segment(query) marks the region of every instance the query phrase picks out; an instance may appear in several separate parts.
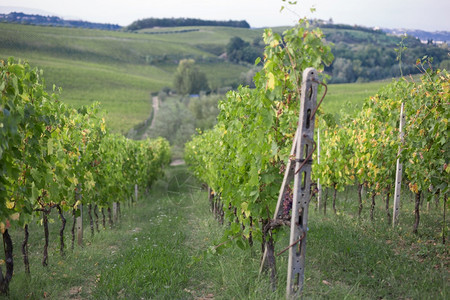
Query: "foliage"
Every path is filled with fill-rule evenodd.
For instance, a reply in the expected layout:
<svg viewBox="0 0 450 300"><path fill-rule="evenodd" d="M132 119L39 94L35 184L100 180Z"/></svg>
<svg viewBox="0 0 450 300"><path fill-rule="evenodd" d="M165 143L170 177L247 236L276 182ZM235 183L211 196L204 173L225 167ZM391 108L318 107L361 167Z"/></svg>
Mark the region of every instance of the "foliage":
<svg viewBox="0 0 450 300"><path fill-rule="evenodd" d="M328 41L332 43L331 48L336 58L332 65L324 70L332 74L331 83L360 82L364 82L402 76L401 71L406 75L415 74L420 73L415 64L416 58L426 56L433 57L437 65L447 59L448 50L448 46L441 46L430 44L422 44L419 39L412 36L407 36L401 37L389 35L381 31L363 27L337 24L320 24L315 24L323 29ZM401 70L396 61L397 54L394 49L400 42L404 43L405 49L402 54L401 65Z"/></svg>
<svg viewBox="0 0 450 300"><path fill-rule="evenodd" d="M211 94L207 96L201 95L196 98L191 98L187 106L188 110L192 113L194 121L194 127L200 131L204 131L213 127L216 123L216 119L219 112L218 105L219 99L223 98L223 96L215 95Z"/></svg>
<svg viewBox="0 0 450 300"><path fill-rule="evenodd" d="M225 249L218 255L208 255L205 250L223 234L223 227L211 215L205 203L205 192L184 167L168 167L165 177L154 185L147 197L130 207L122 207L122 220L111 230L103 230L93 238L85 237L89 244L67 252L65 258L58 258L56 242L50 241L50 252L54 257L47 268L39 267L39 256L34 252L42 243L40 234L41 228L38 224L30 224L30 262L33 267L31 277L24 273L20 259L16 262L14 279L11 283L10 299L41 298L61 299L74 298L90 299L119 298L158 298L168 299L212 297L219 299L284 299L286 286L281 285L273 293L268 279L258 274L261 252L258 246L251 251L242 251L236 247ZM305 297L342 299L346 297L358 299L393 298L446 299L448 248L438 244L434 245L432 239L434 224L439 216L434 209L424 215L424 230L427 234L417 238L402 229L394 230L379 218L373 223L343 215L331 218L311 208L309 226L307 275L309 279L305 288ZM339 205L346 205L346 211L354 211L357 200L350 196L346 202L346 192L338 194ZM280 277L285 276L287 262L282 255L278 265ZM59 227L56 222L50 226L50 237L56 237ZM288 237L284 235L276 250L281 251L288 243ZM412 210L409 201L405 201L402 210L406 212ZM13 233L13 240L22 239L22 231ZM84 228L88 228L89 220L84 213ZM20 258L20 247L15 246L14 254ZM399 225L403 228L410 220L405 218Z"/></svg>
<svg viewBox="0 0 450 300"><path fill-rule="evenodd" d="M279 36L268 31L265 35L266 46L264 68L254 77L256 89L241 87L237 91L228 93L226 101L221 102L218 123L214 129L194 138L186 147L186 160L190 165L195 175L208 184L223 201L225 217L231 225L227 237L242 246L243 241L236 241L236 236L239 232L245 237L260 237L261 227L257 228L255 219L262 223L272 215L281 180L278 174L283 168L287 159L291 139L296 127L296 112L297 87L300 80L290 66L320 66L321 61L329 62L328 51L313 34L302 27L297 27ZM341 190L354 184L365 185L372 195L390 195L394 187L395 164L400 146L404 149L401 156L406 176L405 180L414 193L427 190L445 197L448 192L448 110L449 76L446 71L425 69L424 62L419 60L415 66L424 71L419 83L402 79L385 86L374 96L367 99L361 110L351 115L344 115L337 121L330 115L326 115L318 122L321 133L321 164L314 167L313 176L319 178L323 186ZM405 144L401 144L398 129L400 104L405 102L406 128ZM376 203L373 197L371 213ZM297 37L304 37L304 45Z"/></svg>
<svg viewBox="0 0 450 300"><path fill-rule="evenodd" d="M255 89L241 87L236 91L232 91L227 94L227 99L219 104L220 111L217 124L214 128L195 137L185 147L185 158L191 167L195 175L212 187L216 194L220 194L224 203L225 217L232 224L224 239L235 237L240 233L248 239L251 234L258 239L262 238L262 225L273 213L279 187L281 183L280 168L288 159L290 144L297 126L299 90L301 72L304 68L312 66L323 71L323 64L330 64L333 58L328 47L323 44L321 30L310 30L308 22L302 20L299 25L284 32L282 36L268 29L263 36L266 44L263 69L255 75ZM236 243L243 246L243 241L236 239ZM235 214L232 208L238 209Z"/></svg>
<svg viewBox="0 0 450 300"><path fill-rule="evenodd" d="M99 117L96 105L74 109L59 101L57 93L48 94L43 83L42 72L36 69L32 69L28 63L17 63L11 58L6 62L0 61L0 91L1 95L0 110L0 160L1 164L0 179L0 230L3 235L10 226L28 224L34 215L42 213L46 227L46 215L54 208L76 211L80 203L87 204L96 204L101 207L108 207L113 202L125 200L136 183L144 188L150 186L161 174L161 168L170 161L169 143L161 139L136 142L128 140L123 136L108 134L104 118ZM130 159L133 163L127 164Z"/></svg>
<svg viewBox="0 0 450 300"><path fill-rule="evenodd" d="M231 20L227 21L215 21L198 19L188 18L149 18L135 21L126 28L129 30L136 30L148 28L159 27L171 27L194 26L218 26L229 27L246 28L250 28L250 26L245 20L239 21L235 21Z"/></svg>
<svg viewBox="0 0 450 300"><path fill-rule="evenodd" d="M218 113L217 103L222 96L214 95L207 95L201 94L197 97L168 97L165 101L160 103L160 107L153 123L153 127L148 128L146 133L149 137L154 138L161 136L168 140L171 146L174 158L182 158L185 144L197 130L203 131L211 128L216 124L216 120Z"/></svg>
<svg viewBox="0 0 450 300"><path fill-rule="evenodd" d="M195 61L191 59L184 59L179 62L178 67L174 75L174 86L177 91L180 95L195 94L201 91L205 91L209 89L207 79L205 73L201 72L195 65Z"/></svg>
<svg viewBox="0 0 450 300"><path fill-rule="evenodd" d="M405 165L404 169L410 183L410 188L413 192L424 191L428 190L434 194L439 192L443 195L448 194L448 181L450 170L448 166L450 159L450 146L448 138L449 128L448 124L450 117L449 101L450 97L450 75L445 71L428 69L424 70L424 74L421 78L420 82L414 84L406 96L405 107L406 124L405 129L405 145L402 154L402 159ZM418 64L423 66L423 62L418 61Z"/></svg>
<svg viewBox="0 0 450 300"><path fill-rule="evenodd" d="M261 56L261 52L256 48L250 45L250 43L246 42L239 37L232 37L229 42L226 46L226 50L227 58L231 61L236 63L241 62L254 63L257 58Z"/></svg>
<svg viewBox="0 0 450 300"><path fill-rule="evenodd" d="M417 60L417 66L424 72L419 81L409 81L404 77L385 86L374 96L367 98L361 110L353 114L342 116L338 125L332 122L321 122L319 126L321 131L321 164L315 167L315 172L324 187L344 187L355 183L367 186L373 195L389 195L393 193L396 161L398 157L403 165L404 182L414 194L418 195L427 191L430 198L435 195L442 199L448 195L449 153L448 131L449 107L448 107L450 75L444 70L424 69L428 61ZM403 102L406 126L402 129L406 137L401 141L398 127L400 115L400 107ZM416 207L417 225L419 221L419 213ZM403 149L399 157L399 148Z"/></svg>

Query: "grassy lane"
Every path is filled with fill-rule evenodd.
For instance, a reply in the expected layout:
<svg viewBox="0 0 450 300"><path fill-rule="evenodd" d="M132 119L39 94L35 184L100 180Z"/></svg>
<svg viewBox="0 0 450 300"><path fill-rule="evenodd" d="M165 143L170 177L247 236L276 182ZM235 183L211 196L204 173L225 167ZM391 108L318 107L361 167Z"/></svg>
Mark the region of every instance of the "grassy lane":
<svg viewBox="0 0 450 300"><path fill-rule="evenodd" d="M213 255L207 252L221 236L223 229L212 216L208 209L206 194L187 172L185 165L168 169L166 180L160 180L153 188L149 196L130 208L122 207L122 220L113 229L101 230L92 239L87 218L85 222L85 246L71 251L68 234L65 242L69 244L65 257L61 257L57 250L59 221L56 214L51 225L50 264L45 268L40 265L42 246L42 227L32 224L30 244L31 277L24 275L20 251L21 233L14 233L15 274L11 283L9 299L255 299L284 299L287 261L285 254L277 258L279 286L275 293L271 291L267 275L259 276L260 245L256 242L253 248L243 251L237 247L227 248ZM305 299L447 299L449 260L448 246L439 245L439 211L433 208L427 213L424 208L419 237L409 234L413 216L409 214L411 203L405 200L399 230L391 230L386 221L382 201L378 201L374 224L368 220L368 204L366 204L362 220L352 217L351 212L357 212L356 200L346 192L338 194L338 216L329 211L327 215L314 210L314 202L311 206L308 240ZM288 245L287 235L278 242L276 252ZM68 229L72 225L68 219Z"/></svg>
<svg viewBox="0 0 450 300"><path fill-rule="evenodd" d="M275 292L271 291L267 276L258 274L261 251L258 242L250 249L243 251L237 247L228 248L215 255L209 254L206 250L217 244L223 230L209 212L205 194L185 171L183 166L171 170L171 177L160 188L162 198L155 197L156 205L151 218L158 224L143 243L136 246L137 252L129 251L129 255L135 252L136 261L122 270L117 268L102 276L96 297L122 295L129 297L176 299L184 298L205 299L284 299L287 261L285 254L277 259L280 286ZM379 200L373 224L368 218L367 203L362 220L357 220L349 214L325 215L312 209L311 215L306 278L305 297L311 299L446 299L448 280L448 247L439 244L438 210L423 213L422 233L419 237L409 234L412 217L407 212L411 203L405 200L403 218L398 230L392 231L385 219L384 204ZM337 205L350 214L356 201L346 193L341 193ZM277 245L277 252L288 244L287 235ZM155 272L151 280L142 278L146 274L150 274L148 270ZM127 286L133 284L140 288L127 292Z"/></svg>

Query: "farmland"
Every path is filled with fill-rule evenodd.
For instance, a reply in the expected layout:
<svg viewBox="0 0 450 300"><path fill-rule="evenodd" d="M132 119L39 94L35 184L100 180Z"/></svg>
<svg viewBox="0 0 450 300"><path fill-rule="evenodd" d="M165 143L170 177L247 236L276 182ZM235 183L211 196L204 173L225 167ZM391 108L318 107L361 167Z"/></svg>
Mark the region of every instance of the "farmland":
<svg viewBox="0 0 450 300"><path fill-rule="evenodd" d="M266 274L258 272L261 257L268 240L265 221L270 222L279 191L283 171L297 126L299 90L295 64L282 59L284 48L296 47L292 44L280 46L276 33L270 36L264 69L255 80L256 88L239 87L243 74L254 66L247 63L232 63L220 57L230 39L236 36L251 44L259 43L264 30L214 27L157 28L126 32L4 24L0 22L0 60L13 56L43 70L47 91L61 87L60 101L78 108L98 100L105 111L107 128L114 133L126 134L138 126L145 137L165 136L155 144L129 143L121 136L108 137L98 145L87 141L102 140L105 133L102 117L95 115L97 125L90 127L82 121L91 118L90 111L65 109L47 125L45 115L35 119L45 125L29 128L26 118L17 111L21 138L12 137L10 141L19 143L17 149L35 148L20 161L20 151L6 149L11 167L5 181L12 188L0 190L8 196L4 206L8 217L18 218L10 209L26 213L18 200L38 208L28 212L31 276L24 270L19 247L14 248L15 266L9 299L72 298L92 299L149 298L176 299L279 299L284 297L288 257L281 253L272 269L278 273L276 285ZM317 195L311 191L310 217L304 294L305 298L364 299L448 299L448 246L445 242L448 229L445 217L447 185L445 181L448 110L439 98L448 93L448 75L424 71L424 77L414 77L415 82L383 80L329 85L317 124L321 129L322 165L313 167L314 181L320 177L323 187L323 197L319 206ZM409 130L413 133L406 140L412 159L406 160L399 222L392 228L389 201L393 184L393 167L399 153L398 112L402 98L410 99L408 114ZM194 59L197 67L206 74L212 94L201 93L193 97L174 94L173 78L181 59ZM63 214L75 229L78 183L85 185L81 219L84 229L83 247L58 249L59 220ZM331 60L328 46L315 33L290 34L293 41L309 38L294 52L301 68ZM139 177L139 196L133 196L137 186L132 182L122 182L121 178L131 178L154 162L159 166L155 145L164 144L164 157L168 160L168 141L172 147L172 158L185 158L189 166L169 166L162 172L156 168L151 180ZM111 213L112 203L122 202L122 214L106 225L97 215L95 230L90 204L101 188L109 191L94 206ZM41 217L48 213L50 231L49 264L41 267L42 232ZM276 253L291 248L287 229L272 228ZM160 106L153 128L141 128L152 113L152 98L159 95ZM22 226L13 226L10 231L16 245L23 239ZM13 98L33 102L33 91L21 98L11 89L5 89ZM54 191L52 200L47 197L45 179L51 175L50 186ZM420 230L411 231L420 209ZM60 215L54 208L56 201L65 209ZM430 157L433 161L425 165L419 157ZM59 182L67 183L69 188L59 191ZM64 238L69 242L75 236L66 231ZM40 92L42 104L48 103L45 93ZM233 94L214 93L233 88ZM419 127L430 122L433 131ZM311 53L308 42L319 50ZM33 153L44 163L38 165ZM308 60L303 58L302 51L309 54ZM183 147L196 131L196 137ZM20 67L9 67L19 74Z"/></svg>
<svg viewBox="0 0 450 300"><path fill-rule="evenodd" d="M157 35L78 29L32 26L0 23L0 57L5 60L10 56L27 61L32 65L44 70L44 76L49 89L54 85L63 89L62 99L68 103L77 106L99 101L107 114L107 122L115 132L125 133L134 126L149 117L151 109L151 93L157 93L161 88L172 85L172 76L178 60L184 58L195 58L200 67L207 75L210 82L218 87L236 85L236 78L249 67L227 63L218 59L214 54L198 48L224 47L230 36L237 35L247 35L249 40L261 34L261 32L236 29L205 29L206 33L198 32L164 35ZM193 43L197 38L200 43Z"/></svg>
<svg viewBox="0 0 450 300"><path fill-rule="evenodd" d="M200 70L206 73L209 84L213 90L222 87L236 87L240 82L240 75L250 69L251 65L234 64L217 58L225 51L225 47L231 37L238 36L249 43L262 37L263 29L249 29L214 27L205 27L200 29L196 27L144 29L135 33L69 28L47 27L0 23L0 57L4 60L11 56L24 60L43 70L48 90L54 85L62 88L61 98L66 102L76 106L89 104L97 100L107 114L106 119L112 130L116 132L125 133L149 117L151 110L151 93L156 93L163 88L172 86L173 74L180 59L187 58L195 59ZM327 99L324 104L325 110L337 111L345 102L355 103L374 93L383 83L377 82L358 85L331 85ZM287 28L279 28L275 30L280 32ZM174 33L181 29L187 32Z"/></svg>

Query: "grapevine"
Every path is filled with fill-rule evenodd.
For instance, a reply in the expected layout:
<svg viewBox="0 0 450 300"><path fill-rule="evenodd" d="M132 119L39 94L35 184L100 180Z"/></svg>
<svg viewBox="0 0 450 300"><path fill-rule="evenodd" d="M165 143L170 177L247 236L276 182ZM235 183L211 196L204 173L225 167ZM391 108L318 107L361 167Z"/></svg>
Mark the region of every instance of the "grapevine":
<svg viewBox="0 0 450 300"><path fill-rule="evenodd" d="M81 204L110 209L111 203L124 201L129 198L130 191L135 184L147 189L162 173L162 167L170 161L169 143L164 139L131 141L122 136L109 133L104 120L99 113L98 103L88 107L72 108L59 100L59 91L54 88L51 94L47 93L42 77L42 71L31 67L28 63L17 62L11 57L7 62L0 61L0 91L1 95L0 110L0 229L6 246L6 275L1 274L0 293L7 293L13 270L12 243L8 231L13 227L23 227L25 234L22 250L26 271L29 272L27 247L28 235L28 225L34 217L42 218L45 241L42 264L48 265L48 215L52 209L57 208L61 220L60 239L60 250L63 255L65 246L63 237L66 222L64 211L73 211L74 218L79 212L78 208Z"/></svg>
<svg viewBox="0 0 450 300"><path fill-rule="evenodd" d="M227 99L219 103L220 111L217 124L214 128L195 137L185 147L185 158L194 174L211 187L215 194L220 194L224 209L225 218L231 224L220 244L226 241L233 242L244 249L250 237L273 245L277 230L264 230L271 227L272 217L274 212L282 179L279 173L288 160L293 138L297 128L298 121L301 77L302 71L308 67L313 67L320 71L332 61L333 57L328 46L323 43L323 35L319 28L311 30L306 20L301 20L297 26L284 32L282 36L269 30L264 31L264 40L266 44L264 55L263 68L254 78L256 89L241 86L237 91L232 91L227 94ZM271 265L272 273L274 275L274 265Z"/></svg>

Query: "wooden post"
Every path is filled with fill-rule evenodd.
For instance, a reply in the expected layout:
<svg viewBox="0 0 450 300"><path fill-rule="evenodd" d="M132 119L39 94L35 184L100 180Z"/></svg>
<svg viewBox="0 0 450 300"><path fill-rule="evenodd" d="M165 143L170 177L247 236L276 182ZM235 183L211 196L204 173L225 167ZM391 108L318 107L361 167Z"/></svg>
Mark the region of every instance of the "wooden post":
<svg viewBox="0 0 450 300"><path fill-rule="evenodd" d="M82 246L83 244L83 217L83 206L81 203L78 208L79 208L80 212L80 216L76 218L77 236L77 242L79 246Z"/></svg>
<svg viewBox="0 0 450 300"><path fill-rule="evenodd" d="M400 202L401 187L402 177L402 164L400 161L401 147L400 145L398 152L398 156L396 166L395 192L394 194L393 215L393 227L395 227L398 222ZM400 118L400 122L399 129L401 142L403 145L404 139L404 135L403 128L405 125L404 107L404 103L401 104Z"/></svg>
<svg viewBox="0 0 450 300"><path fill-rule="evenodd" d="M318 177L317 182L317 187L318 191L317 196L317 210L320 211L320 205L322 194L322 190L320 182L320 180ZM317 164L320 164L320 129L318 129L317 140Z"/></svg>
<svg viewBox="0 0 450 300"><path fill-rule="evenodd" d="M138 186L139 185L135 184L135 202L139 201L138 200Z"/></svg>
<svg viewBox="0 0 450 300"><path fill-rule="evenodd" d="M294 180L293 200L291 213L290 232L290 240L289 247L284 250L289 249L286 295L287 299L299 299L302 295L304 279L304 275L306 252L307 228L309 202L311 198L311 183L312 153L315 151L314 138L315 111L317 107L317 97L318 73L314 68L309 68L304 71L303 76L300 104L299 124L295 136L290 155L290 158L295 155L295 160L289 159L284 176L274 216L274 220L282 218L283 195L293 178ZM260 272L263 270L267 254L267 247L266 247L261 265Z"/></svg>
<svg viewBox="0 0 450 300"><path fill-rule="evenodd" d="M287 288L287 299L299 299L303 291L304 275L306 255L307 226L309 202L311 198L311 184L312 154L314 150L314 127L315 119L313 114L317 105L317 96L318 74L316 70L312 68L307 68L304 72L301 93L299 123L299 136L297 140L296 153L296 163L294 179L294 188L291 218L290 244L288 263Z"/></svg>
<svg viewBox="0 0 450 300"><path fill-rule="evenodd" d="M117 202L113 202L113 219L114 223L117 223L118 219L118 207Z"/></svg>

